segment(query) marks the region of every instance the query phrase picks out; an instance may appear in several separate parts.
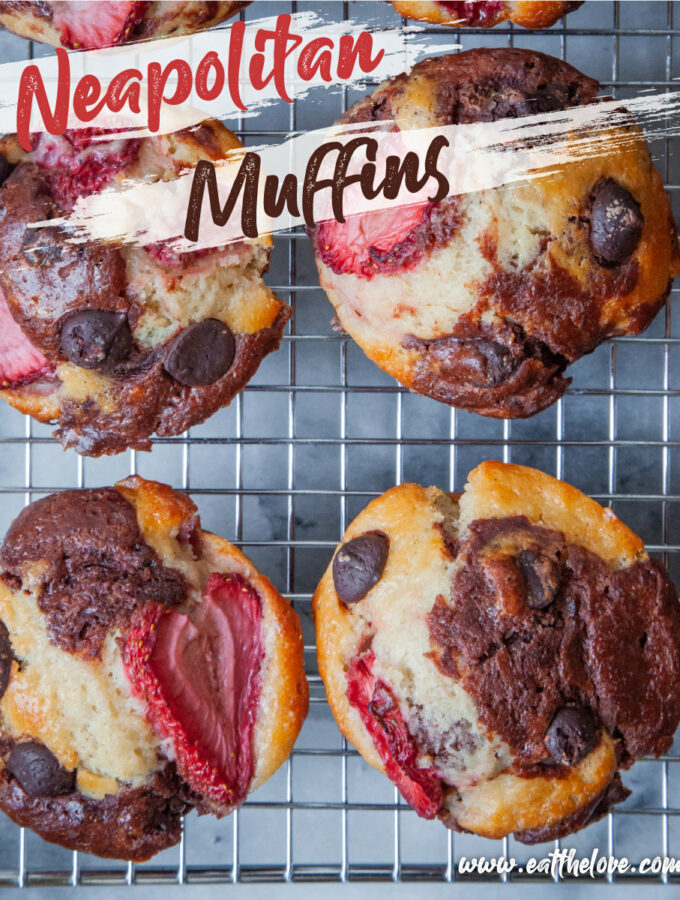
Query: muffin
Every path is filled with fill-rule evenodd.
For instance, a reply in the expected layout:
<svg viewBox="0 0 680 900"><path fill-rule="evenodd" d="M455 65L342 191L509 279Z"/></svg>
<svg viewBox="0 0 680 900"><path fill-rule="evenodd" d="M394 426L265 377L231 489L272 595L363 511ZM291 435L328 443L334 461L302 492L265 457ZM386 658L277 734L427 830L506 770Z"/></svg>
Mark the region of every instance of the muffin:
<svg viewBox="0 0 680 900"><path fill-rule="evenodd" d="M73 2L56 2L3 0L0 4L0 24L21 37L71 49L98 49L131 41L189 34L212 27L232 16L248 2L176 2L172 0L157 0L153 2L119 2L115 0L77 0Z"/></svg>
<svg viewBox="0 0 680 900"><path fill-rule="evenodd" d="M566 14L578 8L584 1L568 2L561 0L455 0L451 2L444 0L392 0L392 4L399 14L407 18L425 21L429 23L454 27L492 27L500 23L507 22L534 29L550 27Z"/></svg>
<svg viewBox="0 0 680 900"><path fill-rule="evenodd" d="M645 553L642 541L610 512L568 484L524 466L487 462L472 471L462 496L404 483L370 503L348 529L314 596L319 665L331 707L342 731L369 763L388 775L420 817L441 819L447 827L497 839L513 833L520 842L535 843L562 837L592 823L629 794L618 774L643 755L667 752L680 718L680 612L676 592L663 566Z"/></svg>
<svg viewBox="0 0 680 900"><path fill-rule="evenodd" d="M660 175L653 166L644 137L632 122L619 115L615 125L598 135L598 155L584 155L575 134L565 135L567 153L573 140L573 160L535 178L447 198L436 204L427 202L351 216L342 224L330 218L311 230L320 282L335 308L339 324L379 366L411 390L461 408L494 417L527 417L547 407L563 395L569 383L564 368L614 335L640 334L662 306L680 266L676 230ZM352 107L340 121L348 123L384 121L401 130L497 121L573 108L595 102L598 84L563 61L527 49L479 49L421 61L410 71L386 82Z"/></svg>
<svg viewBox="0 0 680 900"><path fill-rule="evenodd" d="M201 528L196 508L187 496L158 483L131 476L114 487L52 494L26 507L11 525L0 551L0 808L18 824L32 828L46 840L101 856L141 861L180 841L182 815L191 809L222 816L236 808L286 760L305 717L308 700L300 623L290 606L237 548Z"/></svg>
<svg viewBox="0 0 680 900"><path fill-rule="evenodd" d="M219 160L241 143L217 121L211 121L175 134L140 139L100 141L92 131L67 132L62 138L41 134L33 151L26 155L12 136L0 143L0 291L0 321L9 325L0 338L0 393L11 405L43 422L56 422L59 441L85 455L115 454L127 448L150 449L150 435L176 435L199 423L230 402L254 374L264 356L278 348L289 310L263 282L272 247L269 236L179 255L169 244L72 243L67 223L33 228L29 225L69 214L78 198L115 187L121 180L171 180L201 159Z"/></svg>

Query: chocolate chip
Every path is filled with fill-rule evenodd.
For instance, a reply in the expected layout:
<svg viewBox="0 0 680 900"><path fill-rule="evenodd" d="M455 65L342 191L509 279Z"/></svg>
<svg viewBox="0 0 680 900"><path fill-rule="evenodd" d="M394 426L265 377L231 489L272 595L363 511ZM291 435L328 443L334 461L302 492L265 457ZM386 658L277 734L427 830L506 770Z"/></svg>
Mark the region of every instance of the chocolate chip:
<svg viewBox="0 0 680 900"><path fill-rule="evenodd" d="M109 310L95 309L88 309L72 313L65 317L61 329L60 339L62 352L72 362L81 368L109 371L128 357L132 349L133 343L131 330L125 314Z"/></svg>
<svg viewBox="0 0 680 900"><path fill-rule="evenodd" d="M52 265L63 260L66 249L64 242L64 230L57 227L48 226L43 228L27 228L22 243L21 252L26 262L31 266L45 266Z"/></svg>
<svg viewBox="0 0 680 900"><path fill-rule="evenodd" d="M591 197L591 243L597 255L606 263L619 264L626 260L634 251L638 244L643 230L644 220L640 205L630 193L613 179L605 179L596 184Z"/></svg>
<svg viewBox="0 0 680 900"><path fill-rule="evenodd" d="M51 797L71 793L75 787L75 771L70 772L63 768L58 760L45 745L35 741L28 741L16 745L9 754L6 766L9 772L18 780L25 791L30 795L38 797Z"/></svg>
<svg viewBox="0 0 680 900"><path fill-rule="evenodd" d="M339 598L346 605L350 605L363 599L375 584L381 579L389 551L389 539L383 532L368 532L343 544L337 552L333 560L332 569L334 585Z"/></svg>
<svg viewBox="0 0 680 900"><path fill-rule="evenodd" d="M0 620L0 699L4 694L10 681L13 656L9 633L4 623Z"/></svg>
<svg viewBox="0 0 680 900"><path fill-rule="evenodd" d="M548 729L545 739L546 746L552 757L556 762L567 765L574 765L592 752L597 742L597 729L595 719L590 710L581 706L572 705L565 707L558 711Z"/></svg>
<svg viewBox="0 0 680 900"><path fill-rule="evenodd" d="M0 185L4 184L4 183L12 172L14 170L15 166L11 164L3 154L0 154Z"/></svg>
<svg viewBox="0 0 680 900"><path fill-rule="evenodd" d="M500 343L484 339L479 339L472 345L478 356L480 379L477 384L493 387L507 380L517 368L518 360L513 357L509 349Z"/></svg>
<svg viewBox="0 0 680 900"><path fill-rule="evenodd" d="M559 564L549 557L531 550L524 550L517 556L517 564L525 579L527 587L526 603L532 609L543 609L551 604L557 593L561 578L561 570Z"/></svg>
<svg viewBox="0 0 680 900"><path fill-rule="evenodd" d="M548 82L538 85L535 93L530 100L534 114L562 110L573 104L574 100L574 89L572 85L558 82Z"/></svg>
<svg viewBox="0 0 680 900"><path fill-rule="evenodd" d="M428 346L445 357L449 366L455 365L455 374L458 381L482 388L492 388L508 380L515 372L522 360L520 355L513 355L511 349L502 343L485 338L460 338L449 337L433 341ZM412 344L420 350L423 345L416 340Z"/></svg>
<svg viewBox="0 0 680 900"><path fill-rule="evenodd" d="M212 384L224 375L230 369L235 353L235 342L231 331L225 323L211 317L186 328L172 341L164 363L165 370L182 385L193 386Z"/></svg>

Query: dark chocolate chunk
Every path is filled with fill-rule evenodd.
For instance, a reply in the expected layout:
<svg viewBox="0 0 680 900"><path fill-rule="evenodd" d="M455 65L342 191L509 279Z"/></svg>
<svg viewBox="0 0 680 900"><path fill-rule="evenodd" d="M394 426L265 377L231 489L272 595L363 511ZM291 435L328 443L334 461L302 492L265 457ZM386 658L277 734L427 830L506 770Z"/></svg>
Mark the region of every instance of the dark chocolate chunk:
<svg viewBox="0 0 680 900"><path fill-rule="evenodd" d="M481 121L495 121L507 118L519 118L562 109L568 105L569 97L568 85L549 84L543 86L535 94L519 96L511 91L491 98L479 117Z"/></svg>
<svg viewBox="0 0 680 900"><path fill-rule="evenodd" d="M340 599L346 606L362 600L374 585L381 579L389 551L389 539L383 532L369 532L351 540L341 546L337 552L332 565L332 570L335 589Z"/></svg>
<svg viewBox="0 0 680 900"><path fill-rule="evenodd" d="M519 360L513 357L510 350L502 344L498 342L480 338L470 343L470 362L476 365L478 376L476 382L472 373L471 382L479 385L494 387L506 381L514 372L519 364Z"/></svg>
<svg viewBox="0 0 680 900"><path fill-rule="evenodd" d="M0 185L4 184L7 179L15 167L15 166L11 164L3 154L0 154Z"/></svg>
<svg viewBox="0 0 680 900"><path fill-rule="evenodd" d="M124 313L100 309L88 309L72 313L66 316L61 327L60 339L61 349L65 356L76 365L83 368L109 371L128 357L132 349L133 343L131 329Z"/></svg>
<svg viewBox="0 0 680 900"><path fill-rule="evenodd" d="M591 241L596 254L607 263L614 264L622 263L633 253L639 242L644 224L644 218L641 212L640 205L630 193L613 179L604 179L596 185L592 194L591 221Z"/></svg>
<svg viewBox="0 0 680 900"><path fill-rule="evenodd" d="M494 322L473 321L461 315L453 333L431 341L409 335L403 339L402 346L417 353L413 364L411 389L452 405L494 416L525 417L543 409L562 395L570 382L561 377L566 365L566 359L552 353L547 345L535 338L528 336L520 326L506 318L496 318ZM494 285L493 293L497 294L500 290Z"/></svg>
<svg viewBox="0 0 680 900"><path fill-rule="evenodd" d="M16 745L10 753L6 764L9 772L18 780L25 791L31 796L40 797L57 796L74 792L75 786L76 770L70 772L63 768L58 760L46 746L36 741L28 741Z"/></svg>
<svg viewBox="0 0 680 900"><path fill-rule="evenodd" d="M10 681L13 656L9 633L4 623L0 620L0 699L4 694Z"/></svg>
<svg viewBox="0 0 680 900"><path fill-rule="evenodd" d="M550 605L556 596L560 584L561 572L559 564L549 557L531 550L524 550L517 556L517 564L525 579L527 587L526 603L531 609L543 609Z"/></svg>
<svg viewBox="0 0 680 900"><path fill-rule="evenodd" d="M196 386L212 384L222 377L231 367L235 353L235 342L231 331L227 325L219 320L210 318L187 327L172 341L164 363L165 370L180 383L189 386Z"/></svg>
<svg viewBox="0 0 680 900"><path fill-rule="evenodd" d="M40 228L27 228L21 246L21 251L24 261L33 267L54 265L64 260L67 249L64 243L65 234L63 229L52 226L48 226Z"/></svg>
<svg viewBox="0 0 680 900"><path fill-rule="evenodd" d="M591 711L584 707L575 705L564 707L556 714L547 731L545 741L546 746L552 757L556 762L567 765L574 765L587 756L595 748L597 741L597 729L595 719Z"/></svg>

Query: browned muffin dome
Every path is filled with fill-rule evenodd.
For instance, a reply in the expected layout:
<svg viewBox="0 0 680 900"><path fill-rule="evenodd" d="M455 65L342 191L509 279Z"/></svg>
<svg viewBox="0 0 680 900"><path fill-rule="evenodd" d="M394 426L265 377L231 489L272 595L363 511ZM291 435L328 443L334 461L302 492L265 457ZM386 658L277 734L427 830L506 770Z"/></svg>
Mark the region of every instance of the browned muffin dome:
<svg viewBox="0 0 680 900"><path fill-rule="evenodd" d="M145 39L189 34L212 27L227 19L248 4L234 0L220 0L216 2L178 2L174 0L129 0L78 0L71 2L64 0L1 0L0 5L0 24L22 37L72 49L95 49Z"/></svg>
<svg viewBox="0 0 680 900"><path fill-rule="evenodd" d="M369 762L388 775L421 817L439 817L447 826L497 839L512 833L521 841L533 843L559 838L595 821L629 794L618 774L644 755L668 752L680 719L680 604L666 570L644 552L643 542L611 513L571 486L527 467L487 461L471 472L463 495L448 495L437 489L402 483L375 500L351 524L314 597L319 662L330 703L342 731Z"/></svg>
<svg viewBox="0 0 680 900"><path fill-rule="evenodd" d="M68 225L29 227L68 214L79 198L113 187L123 179L171 179L201 159L219 160L240 143L220 122L211 121L177 134L142 139L101 141L85 130L55 137L42 133L32 154L23 154L14 139L4 139L0 161L0 261L0 319L0 395L21 411L58 425L57 436L65 446L91 456L116 453L128 448L149 449L151 434L175 435L199 423L230 402L254 374L264 356L278 347L289 310L262 282L271 251L270 237L178 255L167 244L70 243Z"/></svg>
<svg viewBox="0 0 680 900"><path fill-rule="evenodd" d="M46 840L101 856L141 861L180 841L182 815L194 807L201 813L228 814L271 775L288 756L307 711L301 626L291 607L235 546L201 529L196 507L186 496L160 484L133 477L110 488L62 492L34 502L17 517L0 547L0 808L18 824L32 828Z"/></svg>
<svg viewBox="0 0 680 900"><path fill-rule="evenodd" d="M632 123L614 126L601 134L607 152L579 157L540 177L447 198L438 204L423 202L400 208L347 217L345 224L322 222L312 233L320 280L336 310L339 321L373 361L412 390L458 407L495 417L526 417L546 408L563 394L570 382L562 375L567 366L613 335L641 333L661 307L680 268L676 231L668 200L642 134ZM598 84L561 60L524 49L474 49L463 53L423 60L409 72L386 82L347 112L341 122L393 121L402 130L513 119L594 103Z"/></svg>

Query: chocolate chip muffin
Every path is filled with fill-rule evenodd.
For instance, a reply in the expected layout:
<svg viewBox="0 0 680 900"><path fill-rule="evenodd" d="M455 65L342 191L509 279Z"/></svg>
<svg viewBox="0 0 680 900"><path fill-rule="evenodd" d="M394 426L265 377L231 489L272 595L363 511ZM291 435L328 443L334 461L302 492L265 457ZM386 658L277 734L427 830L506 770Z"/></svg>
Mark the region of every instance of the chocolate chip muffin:
<svg viewBox="0 0 680 900"><path fill-rule="evenodd" d="M308 693L304 674L300 623L292 608L240 551L221 538L202 530L196 508L188 497L164 485L131 476L114 487L53 494L30 505L14 520L0 550L0 809L20 825L30 827L48 841L101 856L141 861L180 841L181 816L192 808L222 816L234 809L286 760L307 712Z"/></svg>
<svg viewBox="0 0 680 900"><path fill-rule="evenodd" d="M534 29L551 27L562 17L580 6L584 0L569 2L562 0L452 0L392 0L392 4L399 14L407 18L425 21L429 23L454 27L491 27L504 22L508 22Z"/></svg>
<svg viewBox="0 0 680 900"><path fill-rule="evenodd" d="M441 819L447 827L497 839L511 834L530 844L562 837L593 822L628 795L618 774L643 755L667 752L680 719L680 610L676 592L663 566L645 553L642 541L611 513L570 485L527 467L487 461L471 472L462 496L405 483L376 498L351 524L314 596L319 664L330 704L341 729L369 763L388 775L420 817Z"/></svg>
<svg viewBox="0 0 680 900"><path fill-rule="evenodd" d="M189 34L212 27L227 19L246 6L248 2L175 2L171 0L158 0L154 2L119 2L115 0L103 0L67 2L46 2L42 0L1 0L0 5L0 24L22 37L70 49L94 49L117 45L131 41Z"/></svg>
<svg viewBox="0 0 680 900"><path fill-rule="evenodd" d="M574 160L538 177L431 202L346 217L345 224L324 220L311 232L321 284L335 308L339 323L377 364L410 389L446 403L493 417L528 417L561 398L569 383L563 370L610 336L640 333L659 311L680 268L676 230L660 175L653 166L645 140L635 125L618 117L617 124L599 134L598 156L573 152ZM595 102L598 83L562 61L530 50L509 49L474 49L458 54L423 60L410 71L382 84L374 93L352 106L341 122L390 122L399 130L490 122L573 108ZM566 153L578 137L566 136Z"/></svg>
<svg viewBox="0 0 680 900"><path fill-rule="evenodd" d="M270 237L181 254L167 244L72 243L67 223L30 227L68 214L80 197L115 187L121 180L170 180L202 159L219 160L241 143L216 120L183 132L144 139L99 141L100 136L83 130L55 137L42 133L32 153L24 154L13 137L0 145L0 257L0 324L0 394L16 408L44 422L57 422L57 436L65 446L91 456L117 453L127 448L150 449L150 435L175 435L200 422L231 401L255 373L263 357L278 347L289 310L265 285L261 277L269 265Z"/></svg>

